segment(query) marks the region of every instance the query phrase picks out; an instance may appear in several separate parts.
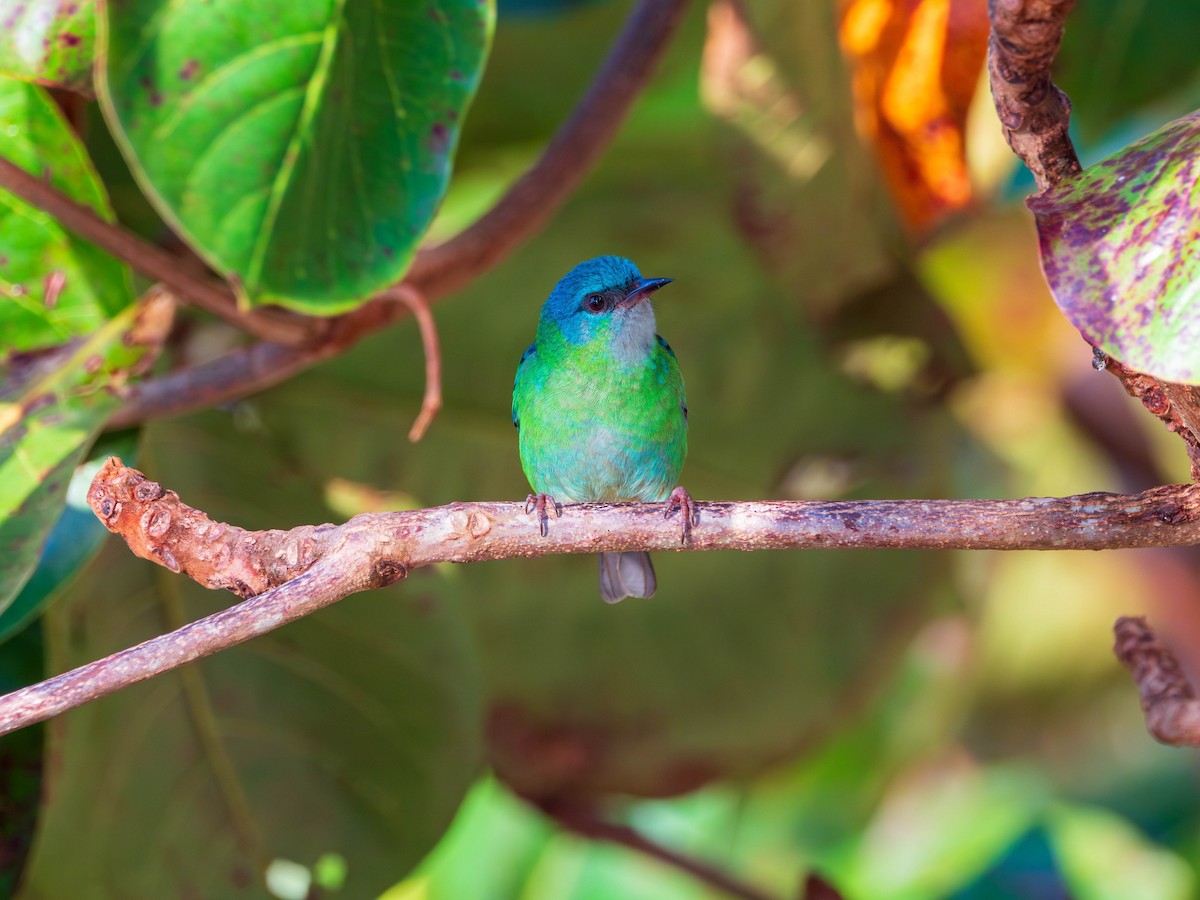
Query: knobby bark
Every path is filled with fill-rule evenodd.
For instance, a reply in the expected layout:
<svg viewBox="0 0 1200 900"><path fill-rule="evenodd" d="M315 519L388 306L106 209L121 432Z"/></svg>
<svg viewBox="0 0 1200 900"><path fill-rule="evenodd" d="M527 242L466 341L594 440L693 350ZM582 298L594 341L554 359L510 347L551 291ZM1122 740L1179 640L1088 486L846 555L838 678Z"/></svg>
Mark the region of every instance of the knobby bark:
<svg viewBox="0 0 1200 900"><path fill-rule="evenodd" d="M1065 21L1076 0L989 0L990 34L988 60L989 78L997 114L1009 145L1030 170L1041 191L1082 170L1068 133L1070 106L1068 98L1051 80L1051 67L1062 41Z"/></svg>
<svg viewBox="0 0 1200 900"><path fill-rule="evenodd" d="M1157 637L1144 618L1123 617L1114 625L1115 637L1114 653L1129 670L1138 688L1147 728L1151 735L1162 743L1178 746L1200 746L1200 705L1178 662Z"/></svg>

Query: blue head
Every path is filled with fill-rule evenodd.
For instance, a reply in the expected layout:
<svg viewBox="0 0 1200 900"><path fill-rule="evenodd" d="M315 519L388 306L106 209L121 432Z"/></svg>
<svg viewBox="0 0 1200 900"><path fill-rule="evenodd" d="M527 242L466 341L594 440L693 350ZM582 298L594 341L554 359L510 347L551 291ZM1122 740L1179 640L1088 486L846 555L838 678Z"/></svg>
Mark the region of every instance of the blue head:
<svg viewBox="0 0 1200 900"><path fill-rule="evenodd" d="M655 341L655 319L649 296L672 279L667 278L644 278L630 260L615 256L602 256L580 263L558 282L543 307L539 327L539 342L544 330L554 325L568 343L576 345L599 342L621 357L650 353Z"/></svg>

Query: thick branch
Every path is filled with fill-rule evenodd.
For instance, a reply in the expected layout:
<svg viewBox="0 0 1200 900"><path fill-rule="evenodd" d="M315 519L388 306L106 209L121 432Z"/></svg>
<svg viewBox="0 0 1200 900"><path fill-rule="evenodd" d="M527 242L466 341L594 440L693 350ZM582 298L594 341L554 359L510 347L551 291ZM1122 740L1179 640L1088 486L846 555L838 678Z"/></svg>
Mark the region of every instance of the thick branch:
<svg viewBox="0 0 1200 900"><path fill-rule="evenodd" d="M432 303L487 271L543 226L606 150L632 104L648 82L681 17L687 0L640 0L626 22L607 59L568 121L561 127L537 162L505 193L496 206L460 234L438 246L421 249L405 281ZM267 388L324 359L340 354L359 340L407 314L408 308L386 293L353 312L331 320L331 332L307 347L283 346L284 342L266 343L235 351L214 361L178 371L129 387L123 409L110 421L110 427L123 427L153 418L178 414L232 401Z"/></svg>
<svg viewBox="0 0 1200 900"><path fill-rule="evenodd" d="M1148 731L1157 741L1174 746L1200 746L1200 704L1174 656L1161 644L1144 618L1120 618L1114 626L1115 640L1114 653L1129 670L1138 688Z"/></svg>
<svg viewBox="0 0 1200 900"><path fill-rule="evenodd" d="M1074 4L1074 0L989 0L989 14L992 26L989 43L988 68L995 107L1007 141L1033 174L1039 190L1043 190L1082 170L1068 134L1070 101L1051 81L1050 70L1062 40L1064 23Z"/></svg>
<svg viewBox="0 0 1200 900"><path fill-rule="evenodd" d="M151 278L161 282L183 299L260 338L287 343L296 343L312 338L313 325L282 311L264 310L245 312L238 309L234 295L225 285L191 274L176 257L115 224L103 220L91 209L63 195L46 182L28 173L0 155L0 188L52 215L66 228Z"/></svg>
<svg viewBox="0 0 1200 900"><path fill-rule="evenodd" d="M118 460L110 459L95 477L87 502L107 527L123 536L136 554L188 575L205 586L224 588L251 599L177 631L0 699L0 735L243 641L330 604L351 593L391 583L415 568L445 561L466 562L598 551L845 548L991 549L1106 549L1200 544L1200 485L1171 485L1132 495L1096 493L1072 497L1011 500L898 500L823 502L720 502L699 504L700 521L682 547L678 517L665 518L662 504L583 504L568 506L544 539L522 503L457 503L435 509L359 515L342 525L305 526L287 531L251 532L215 521Z"/></svg>

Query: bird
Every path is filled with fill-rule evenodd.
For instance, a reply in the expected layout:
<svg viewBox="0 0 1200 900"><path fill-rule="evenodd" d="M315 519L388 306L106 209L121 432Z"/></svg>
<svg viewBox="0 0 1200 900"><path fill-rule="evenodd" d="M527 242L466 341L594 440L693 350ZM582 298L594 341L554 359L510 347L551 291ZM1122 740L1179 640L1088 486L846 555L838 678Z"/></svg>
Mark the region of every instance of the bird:
<svg viewBox="0 0 1200 900"><path fill-rule="evenodd" d="M512 421L518 430L521 465L533 491L526 500L526 513L537 512L541 535L548 534L549 511L562 516L562 502L667 502L666 517L680 510L683 542L698 522L698 509L678 480L687 454L688 410L683 378L673 349L657 332L651 297L673 279L643 277L634 263L620 256L601 256L579 263L556 284L541 310L535 340L521 356L514 383ZM599 566L600 594L607 603L655 594L657 579L647 552L601 552Z"/></svg>

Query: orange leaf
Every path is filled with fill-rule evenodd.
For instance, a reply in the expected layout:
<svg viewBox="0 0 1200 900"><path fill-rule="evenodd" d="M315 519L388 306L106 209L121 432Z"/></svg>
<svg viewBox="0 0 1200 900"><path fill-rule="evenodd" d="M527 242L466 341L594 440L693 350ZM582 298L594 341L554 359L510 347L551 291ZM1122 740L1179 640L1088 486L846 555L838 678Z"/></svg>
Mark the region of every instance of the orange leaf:
<svg viewBox="0 0 1200 900"><path fill-rule="evenodd" d="M862 136L873 144L880 159L885 178L904 221L915 234L923 234L973 199L966 163L964 133L967 114L985 60L988 29L986 0L842 0L838 39L851 68L856 123Z"/></svg>

